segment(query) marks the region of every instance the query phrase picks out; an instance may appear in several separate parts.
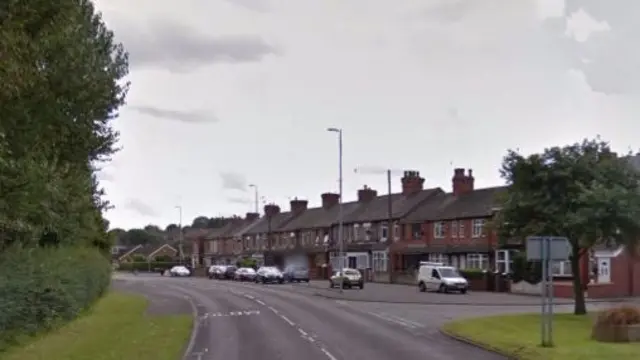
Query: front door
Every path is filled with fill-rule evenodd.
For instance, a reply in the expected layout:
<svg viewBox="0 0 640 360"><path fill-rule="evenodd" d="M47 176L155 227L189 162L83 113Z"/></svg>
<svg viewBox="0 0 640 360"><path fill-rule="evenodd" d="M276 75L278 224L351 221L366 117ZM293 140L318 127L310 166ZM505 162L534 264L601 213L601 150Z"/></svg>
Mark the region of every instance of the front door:
<svg viewBox="0 0 640 360"><path fill-rule="evenodd" d="M602 257L597 259L598 267L598 283L607 283L611 282L611 276L610 272L611 258L607 257Z"/></svg>
<svg viewBox="0 0 640 360"><path fill-rule="evenodd" d="M348 263L347 267L354 269L358 268L357 267L357 257L355 256L348 256Z"/></svg>

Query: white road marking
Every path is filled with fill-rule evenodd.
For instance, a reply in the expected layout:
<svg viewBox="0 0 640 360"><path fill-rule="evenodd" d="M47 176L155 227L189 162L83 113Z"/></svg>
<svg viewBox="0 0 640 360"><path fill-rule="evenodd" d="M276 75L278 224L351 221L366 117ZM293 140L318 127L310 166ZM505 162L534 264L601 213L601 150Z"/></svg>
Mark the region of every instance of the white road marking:
<svg viewBox="0 0 640 360"><path fill-rule="evenodd" d="M280 317L290 325L293 326L295 326L295 323L285 316L284 315L280 315Z"/></svg>
<svg viewBox="0 0 640 360"><path fill-rule="evenodd" d="M321 351L331 360L337 360L329 351L324 348L320 348Z"/></svg>
<svg viewBox="0 0 640 360"><path fill-rule="evenodd" d="M389 322L392 322L408 328L414 329L417 327L409 323L396 319L386 316L382 314L372 313L374 312L368 312L369 314Z"/></svg>
<svg viewBox="0 0 640 360"><path fill-rule="evenodd" d="M264 302L258 299L255 300L255 301L260 304L262 305L266 305Z"/></svg>
<svg viewBox="0 0 640 360"><path fill-rule="evenodd" d="M249 299L254 300L255 298L253 296L246 294L244 296Z"/></svg>
<svg viewBox="0 0 640 360"><path fill-rule="evenodd" d="M268 307L269 309L270 310L276 314L279 314L278 310L277 310L274 308L270 306Z"/></svg>
<svg viewBox="0 0 640 360"><path fill-rule="evenodd" d="M384 314L387 316L391 318L394 318L398 320L414 326L417 327L421 328L425 326L424 325L411 320L410 320L400 317L388 314Z"/></svg>
<svg viewBox="0 0 640 360"><path fill-rule="evenodd" d="M308 336L308 332L307 334L303 329L299 328L298 329L298 330L303 337L304 337Z"/></svg>

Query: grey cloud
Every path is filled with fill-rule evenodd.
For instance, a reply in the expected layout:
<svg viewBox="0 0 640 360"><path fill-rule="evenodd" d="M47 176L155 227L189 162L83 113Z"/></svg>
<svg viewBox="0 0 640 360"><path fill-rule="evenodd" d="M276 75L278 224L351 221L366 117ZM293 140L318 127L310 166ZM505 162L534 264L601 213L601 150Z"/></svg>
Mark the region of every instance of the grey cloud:
<svg viewBox="0 0 640 360"><path fill-rule="evenodd" d="M226 0L227 2L258 12L268 12L270 9L270 3L266 0Z"/></svg>
<svg viewBox="0 0 640 360"><path fill-rule="evenodd" d="M126 209L136 213L140 215L152 217L157 216L157 212L150 206L144 202L138 199L129 199L124 206Z"/></svg>
<svg viewBox="0 0 640 360"><path fill-rule="evenodd" d="M279 54L277 48L268 43L261 36L244 34L217 36L203 33L183 25L173 23L156 21L151 23L145 28L140 28L131 24L122 24L118 27L120 39L130 54L131 67L160 67L176 72L191 72L200 67L209 65L213 63L237 63L258 62L267 56Z"/></svg>
<svg viewBox="0 0 640 360"><path fill-rule="evenodd" d="M214 115L199 111L188 111L176 110L147 106L130 106L131 109L141 114L168 120L179 121L187 123L198 123L217 122L218 120Z"/></svg>
<svg viewBox="0 0 640 360"><path fill-rule="evenodd" d="M451 23L460 21L471 11L479 6L484 6L476 1L470 0L448 0L443 3L428 7L424 12L425 16L428 20L447 23Z"/></svg>
<svg viewBox="0 0 640 360"><path fill-rule="evenodd" d="M254 203L254 201L250 199L246 198L234 197L228 197L227 200L229 203L242 204L250 204Z"/></svg>
<svg viewBox="0 0 640 360"><path fill-rule="evenodd" d="M230 190L237 190L245 192L248 190L248 184L245 176L241 174L237 173L229 172L221 172L220 175L222 183L222 188Z"/></svg>
<svg viewBox="0 0 640 360"><path fill-rule="evenodd" d="M640 13L640 2L635 1L619 2L612 2L588 0L566 0L565 15L569 16L581 9L598 22L605 22L610 30L592 34L587 40L567 47L570 57L582 60L576 63L576 67L584 73L587 82L593 91L609 94L640 94L640 69L637 65L640 61L640 49L635 45L640 34L640 25L633 16L628 15Z"/></svg>

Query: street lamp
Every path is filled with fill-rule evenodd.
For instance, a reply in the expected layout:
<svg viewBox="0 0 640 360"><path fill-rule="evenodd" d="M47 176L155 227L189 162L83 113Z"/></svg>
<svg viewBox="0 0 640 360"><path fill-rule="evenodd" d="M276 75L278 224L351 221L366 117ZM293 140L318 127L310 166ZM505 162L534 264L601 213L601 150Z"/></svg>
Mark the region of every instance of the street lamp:
<svg viewBox="0 0 640 360"><path fill-rule="evenodd" d="M328 128L327 131L337 133L338 135L339 171L339 198L338 221L338 232L339 254L340 263L339 270L341 274L340 281L340 292L342 292L344 287L343 285L344 273L343 275L344 267L344 255L343 232L343 210L342 206L343 198L343 156L342 133L342 129L338 128Z"/></svg>
<svg viewBox="0 0 640 360"><path fill-rule="evenodd" d="M179 248L181 264L184 264L184 258L183 243L183 239L182 218L182 213L183 211L182 206L178 205L174 207L179 210L179 226L178 224L179 230ZM192 266L193 264L193 258L192 260Z"/></svg>
<svg viewBox="0 0 640 360"><path fill-rule="evenodd" d="M254 184L250 184L249 187L254 189L255 203L255 213L259 213L259 205L258 198L259 200L258 193L258 186Z"/></svg>

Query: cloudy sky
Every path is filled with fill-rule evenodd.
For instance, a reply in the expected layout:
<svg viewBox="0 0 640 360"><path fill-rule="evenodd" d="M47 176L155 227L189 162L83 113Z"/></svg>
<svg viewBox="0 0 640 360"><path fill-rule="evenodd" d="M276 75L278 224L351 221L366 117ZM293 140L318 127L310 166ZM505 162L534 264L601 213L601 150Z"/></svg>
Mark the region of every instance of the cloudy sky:
<svg viewBox="0 0 640 360"><path fill-rule="evenodd" d="M500 0L195 0L180 2L165 0L100 0L97 4L107 23L130 53L132 90L115 126L120 130L122 150L100 175L115 209L106 214L114 226L129 228L154 223L162 226L178 220L176 205L182 205L185 223L198 215L243 214L253 208L253 190L248 184L257 184L261 200L287 207L290 197L306 198L316 206L322 192L337 190L338 166L337 136L325 128L338 126L344 130L344 200L352 200L363 183L384 192L387 182L381 169L393 168L393 187L398 190L402 169L418 169L428 185L449 189L453 167L473 168L477 187L501 184L497 169L508 147L527 153L600 135L621 152L640 147L636 115L639 109L640 74L637 46L625 47L640 35L637 23L640 7L638 0Z"/></svg>

